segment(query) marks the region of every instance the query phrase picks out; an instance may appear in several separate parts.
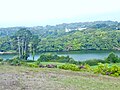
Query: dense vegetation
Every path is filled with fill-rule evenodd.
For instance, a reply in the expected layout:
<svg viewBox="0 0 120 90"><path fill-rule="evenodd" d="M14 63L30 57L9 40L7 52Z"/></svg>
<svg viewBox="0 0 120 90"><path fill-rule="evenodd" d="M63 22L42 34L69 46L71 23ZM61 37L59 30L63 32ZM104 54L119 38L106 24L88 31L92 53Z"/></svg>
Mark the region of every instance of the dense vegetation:
<svg viewBox="0 0 120 90"><path fill-rule="evenodd" d="M120 63L120 58L112 52L111 52L105 60L95 60L81 61L81 62L79 61L75 61L71 58L68 56L60 56L49 54L42 54L37 61L34 61L22 60L18 57L14 57L13 59L7 60L0 59L0 64L3 65L5 64L13 66L22 66L20 65L34 68L58 68L67 70L78 71L93 72L99 74L107 75L112 76L118 76L116 77L120 76L120 66L114 64L119 63ZM46 61L46 65L45 63Z"/></svg>
<svg viewBox="0 0 120 90"><path fill-rule="evenodd" d="M97 29L85 29L87 30L79 31L75 31L67 33L67 35L63 35L62 37L54 38L50 37L41 39L41 42L39 42L39 46L38 47L39 51L56 51L73 50L87 50L85 49L94 50L106 50L119 49L120 45L120 31L118 30Z"/></svg>
<svg viewBox="0 0 120 90"><path fill-rule="evenodd" d="M84 50L88 49L93 50L110 50L115 49L119 50L120 48L120 23L111 21L98 21L96 22L90 22L78 23L62 24L54 26L49 26L41 27L43 26L33 27L21 27L5 28L1 28L0 31L0 51L3 52L8 52L6 51L14 52L12 51L16 52L16 51L22 54L24 54L23 56L27 58L27 55L24 55L28 52L31 52L33 56L33 60L34 58L35 52L52 51L59 51L78 50ZM26 47L26 52L25 50ZM18 44L19 42L19 46ZM69 31L66 31L67 30ZM26 36L27 35L29 36ZM21 48L23 49L20 49Z"/></svg>

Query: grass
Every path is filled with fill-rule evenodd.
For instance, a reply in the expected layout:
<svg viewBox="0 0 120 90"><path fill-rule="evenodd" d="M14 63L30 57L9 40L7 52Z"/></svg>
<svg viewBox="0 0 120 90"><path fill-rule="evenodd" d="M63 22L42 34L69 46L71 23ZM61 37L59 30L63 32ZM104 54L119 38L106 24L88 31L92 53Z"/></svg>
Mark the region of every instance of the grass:
<svg viewBox="0 0 120 90"><path fill-rule="evenodd" d="M120 86L120 77L116 78L116 77L105 76L91 73L87 72L77 72L65 70L63 70L56 68L51 69L49 68L33 68L21 66L16 66L0 65L0 90L57 90L55 89L60 90L119 90ZM43 64L49 64L44 62Z"/></svg>
<svg viewBox="0 0 120 90"><path fill-rule="evenodd" d="M64 65L65 63L53 62L41 62L42 65L52 64L60 66L60 65Z"/></svg>
<svg viewBox="0 0 120 90"><path fill-rule="evenodd" d="M66 64L65 63L55 62L40 62L40 64L45 65L51 64L59 66L62 65ZM28 63L32 63L33 64L37 62L26 62Z"/></svg>
<svg viewBox="0 0 120 90"><path fill-rule="evenodd" d="M120 63L112 63L107 65L110 66L115 65L120 66ZM92 66L90 67L95 68L99 65L94 65L96 66Z"/></svg>
<svg viewBox="0 0 120 90"><path fill-rule="evenodd" d="M120 63L113 63L108 65L112 66L110 65L115 65L120 66Z"/></svg>

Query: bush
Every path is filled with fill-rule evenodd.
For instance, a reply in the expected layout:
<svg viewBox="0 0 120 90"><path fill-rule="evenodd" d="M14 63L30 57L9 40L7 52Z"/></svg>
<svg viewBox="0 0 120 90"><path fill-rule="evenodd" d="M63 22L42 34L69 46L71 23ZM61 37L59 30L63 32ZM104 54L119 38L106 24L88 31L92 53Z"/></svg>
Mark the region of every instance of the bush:
<svg viewBox="0 0 120 90"><path fill-rule="evenodd" d="M26 66L27 66L27 62L23 60L20 61L21 65Z"/></svg>
<svg viewBox="0 0 120 90"><path fill-rule="evenodd" d="M43 54L39 57L37 61L40 61L36 63L40 64L38 63L41 62L56 62L67 63L76 64L78 62L76 61L72 58L71 58L68 56L60 56L47 53L48 54Z"/></svg>
<svg viewBox="0 0 120 90"><path fill-rule="evenodd" d="M104 75L106 75L106 74L109 70L108 64L105 64L99 63L97 67L94 69L94 73L100 73Z"/></svg>
<svg viewBox="0 0 120 90"><path fill-rule="evenodd" d="M50 60L55 60L55 57L53 56L56 56L49 53L45 53L47 54L41 54L39 58L38 57L38 61L45 62L52 61Z"/></svg>
<svg viewBox="0 0 120 90"><path fill-rule="evenodd" d="M68 63L75 64L76 63L74 59L69 57L70 56L58 56L57 60L55 61L63 63Z"/></svg>
<svg viewBox="0 0 120 90"><path fill-rule="evenodd" d="M92 71L92 68L87 64L83 65L80 65L79 68L81 71L88 71L88 72Z"/></svg>
<svg viewBox="0 0 120 90"><path fill-rule="evenodd" d="M15 56L11 59L15 59L19 60L19 56L17 55Z"/></svg>
<svg viewBox="0 0 120 90"><path fill-rule="evenodd" d="M104 75L115 76L117 77L120 76L120 67L116 65L111 65L113 66L109 67L108 64L103 64L99 63L97 67L94 69L94 73L100 73Z"/></svg>
<svg viewBox="0 0 120 90"><path fill-rule="evenodd" d="M57 68L57 65L51 64L44 65L40 64L39 65L40 68L46 68L44 67L51 68Z"/></svg>
<svg viewBox="0 0 120 90"><path fill-rule="evenodd" d="M20 60L18 56L14 56L16 57L13 57L13 59L9 59L4 62L8 62L6 63L13 66L18 66L22 65L26 66L27 62L26 64L26 60Z"/></svg>
<svg viewBox="0 0 120 90"><path fill-rule="evenodd" d="M78 61L76 61L72 58L69 58L68 64L69 63L74 64L78 64Z"/></svg>
<svg viewBox="0 0 120 90"><path fill-rule="evenodd" d="M116 55L114 54L116 53L111 52L106 59L106 62L109 63L116 63L120 62L120 58Z"/></svg>
<svg viewBox="0 0 120 90"><path fill-rule="evenodd" d="M60 69L70 70L75 71L79 71L80 70L78 66L74 64L67 64L59 66Z"/></svg>
<svg viewBox="0 0 120 90"><path fill-rule="evenodd" d="M78 66L74 64L66 64L58 67L61 69L69 70L76 71L92 71L91 67L87 64Z"/></svg>
<svg viewBox="0 0 120 90"><path fill-rule="evenodd" d="M41 60L40 62L38 59L35 63L36 65L40 65Z"/></svg>
<svg viewBox="0 0 120 90"><path fill-rule="evenodd" d="M26 65L29 67L36 68L40 67L39 66L35 64L30 63Z"/></svg>
<svg viewBox="0 0 120 90"><path fill-rule="evenodd" d="M45 66L41 64L39 64L40 69L41 68L44 68Z"/></svg>
<svg viewBox="0 0 120 90"><path fill-rule="evenodd" d="M47 68L57 68L57 65L51 64L46 65Z"/></svg>
<svg viewBox="0 0 120 90"><path fill-rule="evenodd" d="M118 65L113 65L110 70L111 72L111 74L109 75L114 76L120 76L120 67L116 66Z"/></svg>
<svg viewBox="0 0 120 90"><path fill-rule="evenodd" d="M15 58L8 60L7 59L8 64L9 64L13 66L20 66L21 64L20 60L16 57Z"/></svg>
<svg viewBox="0 0 120 90"><path fill-rule="evenodd" d="M2 60L4 59L0 58L0 62L4 61Z"/></svg>
<svg viewBox="0 0 120 90"><path fill-rule="evenodd" d="M87 64L91 66L98 65L98 63L105 63L105 60L98 59L94 59L92 60L87 60L80 63L85 64Z"/></svg>
<svg viewBox="0 0 120 90"><path fill-rule="evenodd" d="M7 59L8 64L12 65L13 66L17 66L21 65L20 61L18 56L14 56L12 59L8 60Z"/></svg>

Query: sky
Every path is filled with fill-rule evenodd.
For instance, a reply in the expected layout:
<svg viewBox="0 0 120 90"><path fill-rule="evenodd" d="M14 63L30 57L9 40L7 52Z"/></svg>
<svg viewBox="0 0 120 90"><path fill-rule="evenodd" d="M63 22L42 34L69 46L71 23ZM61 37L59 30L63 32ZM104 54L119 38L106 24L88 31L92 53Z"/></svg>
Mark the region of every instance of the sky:
<svg viewBox="0 0 120 90"><path fill-rule="evenodd" d="M120 21L120 0L0 0L0 27L6 27L25 26L29 26L29 27L33 26L37 26L54 25L64 23L84 22L91 21L100 21L109 20L116 21Z"/></svg>

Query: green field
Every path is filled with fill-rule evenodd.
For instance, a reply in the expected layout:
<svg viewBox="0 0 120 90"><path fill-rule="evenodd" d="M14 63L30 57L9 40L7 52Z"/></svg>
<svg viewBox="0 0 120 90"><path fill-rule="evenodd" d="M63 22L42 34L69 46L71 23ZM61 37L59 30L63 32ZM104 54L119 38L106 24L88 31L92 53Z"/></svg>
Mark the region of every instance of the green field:
<svg viewBox="0 0 120 90"><path fill-rule="evenodd" d="M21 66L16 66L0 65L0 90L57 90L55 89L60 90L119 90L120 88L120 77L114 77L106 76L85 72L78 72L67 70L63 70L56 68L51 69L47 68L33 68Z"/></svg>
<svg viewBox="0 0 120 90"><path fill-rule="evenodd" d="M45 65L51 64L56 65L59 67L60 65L64 65L65 63L53 62L40 62L40 64ZM29 64L35 64L37 62L26 62Z"/></svg>
<svg viewBox="0 0 120 90"><path fill-rule="evenodd" d="M42 65L52 64L60 66L60 65L64 65L65 63L53 62L41 62Z"/></svg>

